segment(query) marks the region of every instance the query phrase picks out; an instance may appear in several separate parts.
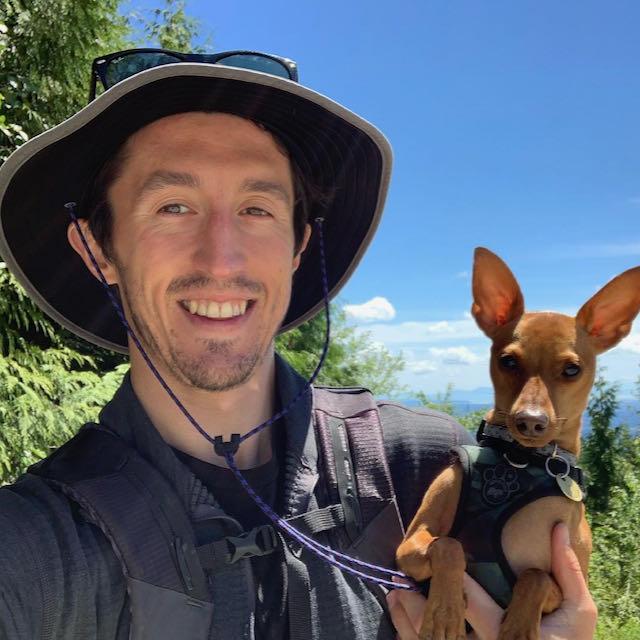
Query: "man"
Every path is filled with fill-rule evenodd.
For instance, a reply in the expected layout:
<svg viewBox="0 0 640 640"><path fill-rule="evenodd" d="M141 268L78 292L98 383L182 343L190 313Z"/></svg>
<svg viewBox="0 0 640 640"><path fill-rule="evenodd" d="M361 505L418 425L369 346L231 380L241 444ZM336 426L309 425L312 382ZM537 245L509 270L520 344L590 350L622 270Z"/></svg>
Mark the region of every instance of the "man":
<svg viewBox="0 0 640 640"><path fill-rule="evenodd" d="M296 83L295 67L285 59L241 52L167 60L131 50L96 61L93 74L111 88L73 118L21 147L0 172L0 253L41 309L72 331L98 345L130 352L131 373L100 416L101 427L125 454L111 467L111 444L97 452L90 427L14 485L0 490L0 637L12 638L381 638L415 638L424 599L418 593L396 590L389 595L391 621L379 588L334 567L285 533L269 549L258 543L268 521L228 468L224 446L211 446L217 436L227 443L284 410L282 417L231 449L236 463L265 504L303 530L327 503L326 444L317 423L321 394L311 400L302 379L274 354L273 337L316 313L323 305L320 232L311 234L316 217L324 218L328 297L335 296L357 264L377 227L386 191L392 155L382 134L354 114ZM410 519L428 482L447 461L447 450L467 436L446 416L382 404L373 412L381 417L385 444L375 468L389 467L402 521ZM546 625L547 638L590 638L596 611L561 530L554 537L555 572L567 600ZM354 554L377 546L370 540L399 542L387 509L351 536L346 499L341 526L317 530L314 539ZM501 611L469 580L469 619L480 638L494 638ZM131 333L127 335L98 282L102 279L120 301ZM189 514L185 530L166 547L158 531L175 530L181 513ZM183 583L169 589L158 569L178 572ZM157 503L154 526L138 529L146 508ZM122 483L132 460L148 471ZM80 221L67 220L64 204L74 200ZM206 548L201 564L194 565L194 548Z"/></svg>

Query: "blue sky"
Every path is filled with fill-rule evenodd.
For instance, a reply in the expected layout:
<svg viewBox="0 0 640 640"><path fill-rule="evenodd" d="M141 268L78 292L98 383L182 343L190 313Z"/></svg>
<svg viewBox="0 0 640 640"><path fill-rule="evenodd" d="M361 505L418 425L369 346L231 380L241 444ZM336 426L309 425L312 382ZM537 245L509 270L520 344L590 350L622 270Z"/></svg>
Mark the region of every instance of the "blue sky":
<svg viewBox="0 0 640 640"><path fill-rule="evenodd" d="M352 321L393 352L403 350L408 365L401 380L412 388L435 394L451 382L460 390L488 387L488 342L467 315L471 303L469 274L474 246L485 245L505 259L520 281L528 309L553 309L573 314L609 278L640 263L640 39L640 2L547 1L376 2L359 0L311 2L186 0L188 13L200 19L202 34L211 36L212 50L251 48L285 55L298 61L302 83L335 99L377 125L391 141L395 156L394 173L384 218L372 246L341 297L350 307ZM630 384L640 374L640 320L631 338L601 359L609 377ZM160 1L131 0L134 8L156 7ZM376 309L385 320L365 321ZM381 307L370 300L384 297Z"/></svg>

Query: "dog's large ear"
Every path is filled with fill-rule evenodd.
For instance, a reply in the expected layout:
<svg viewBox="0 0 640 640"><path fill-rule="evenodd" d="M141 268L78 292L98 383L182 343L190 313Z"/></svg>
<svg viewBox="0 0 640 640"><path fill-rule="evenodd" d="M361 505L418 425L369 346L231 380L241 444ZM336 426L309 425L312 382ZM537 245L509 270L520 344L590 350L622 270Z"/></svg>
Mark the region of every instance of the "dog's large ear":
<svg viewBox="0 0 640 640"><path fill-rule="evenodd" d="M481 330L491 338L499 327L519 318L524 312L524 300L519 286L514 276L506 264L496 255L484 247L477 247L474 253L473 278L473 301L471 312Z"/></svg>
<svg viewBox="0 0 640 640"><path fill-rule="evenodd" d="M598 354L611 348L629 334L633 320L640 310L640 266L626 271L612 280L583 305L576 316L576 323L586 330Z"/></svg>

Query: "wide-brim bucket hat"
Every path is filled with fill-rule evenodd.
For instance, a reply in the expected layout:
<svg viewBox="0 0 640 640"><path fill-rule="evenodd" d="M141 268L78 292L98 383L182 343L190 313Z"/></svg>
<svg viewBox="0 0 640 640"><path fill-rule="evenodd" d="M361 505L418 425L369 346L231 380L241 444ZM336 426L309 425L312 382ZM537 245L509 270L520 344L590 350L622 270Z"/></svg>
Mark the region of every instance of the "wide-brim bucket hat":
<svg viewBox="0 0 640 640"><path fill-rule="evenodd" d="M48 315L75 334L99 346L126 353L128 336L101 283L93 277L67 240L68 213L64 205L69 202L82 203L102 166L134 132L162 117L185 112L202 111L234 114L261 123L279 138L313 185L328 198L310 210L310 221L316 216L323 216L328 285L331 299L339 292L359 262L380 221L389 181L392 154L388 141L374 126L330 99L295 82L259 72L203 63L177 63L149 69L118 83L66 121L23 144L0 168L0 256L37 305ZM280 331L291 329L321 310L323 303L319 245L316 238L309 245L294 277L291 301ZM80 217L87 213L77 209Z"/></svg>

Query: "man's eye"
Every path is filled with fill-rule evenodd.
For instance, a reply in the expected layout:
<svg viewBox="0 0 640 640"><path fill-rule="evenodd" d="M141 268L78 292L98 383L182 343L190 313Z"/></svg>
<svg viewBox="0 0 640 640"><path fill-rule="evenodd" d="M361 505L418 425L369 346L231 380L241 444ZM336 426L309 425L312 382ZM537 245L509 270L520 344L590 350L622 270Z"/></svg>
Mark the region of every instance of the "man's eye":
<svg viewBox="0 0 640 640"><path fill-rule="evenodd" d="M259 207L249 207L245 209L244 208L243 212L251 216L262 217L267 217L271 215L269 212Z"/></svg>
<svg viewBox="0 0 640 640"><path fill-rule="evenodd" d="M165 213L176 215L187 213L190 209L185 205L178 203L171 203L166 205L165 205L159 209L160 212Z"/></svg>

